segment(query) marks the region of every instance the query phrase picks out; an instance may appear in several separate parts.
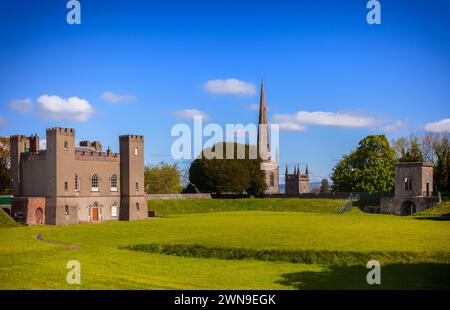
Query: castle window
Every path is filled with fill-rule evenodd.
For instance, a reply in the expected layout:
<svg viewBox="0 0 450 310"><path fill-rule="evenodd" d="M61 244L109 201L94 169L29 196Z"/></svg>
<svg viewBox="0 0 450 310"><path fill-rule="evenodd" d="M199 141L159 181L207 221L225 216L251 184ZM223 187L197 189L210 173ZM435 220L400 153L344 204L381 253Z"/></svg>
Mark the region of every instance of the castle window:
<svg viewBox="0 0 450 310"><path fill-rule="evenodd" d="M135 190L138 191L139 191L139 184L137 181L135 184Z"/></svg>
<svg viewBox="0 0 450 310"><path fill-rule="evenodd" d="M405 191L412 191L412 179L410 177L406 177L404 183L404 187Z"/></svg>
<svg viewBox="0 0 450 310"><path fill-rule="evenodd" d="M273 171L270 175L270 186L274 186L274 174Z"/></svg>
<svg viewBox="0 0 450 310"><path fill-rule="evenodd" d="M117 206L116 202L113 202L112 206L111 204L111 215L112 217L116 217L117 215Z"/></svg>
<svg viewBox="0 0 450 310"><path fill-rule="evenodd" d="M74 185L75 183L75 191L78 192L79 190L79 178L77 174L75 174Z"/></svg>
<svg viewBox="0 0 450 310"><path fill-rule="evenodd" d="M138 211L139 213L140 209L139 203L136 203L136 211Z"/></svg>
<svg viewBox="0 0 450 310"><path fill-rule="evenodd" d="M135 147L134 154L136 157L138 154L138 147Z"/></svg>
<svg viewBox="0 0 450 310"><path fill-rule="evenodd" d="M93 174L91 178L91 191L96 192L100 191L99 190L99 179L97 175L95 174Z"/></svg>
<svg viewBox="0 0 450 310"><path fill-rule="evenodd" d="M66 140L64 143L64 150L67 151L68 149L68 143Z"/></svg>
<svg viewBox="0 0 450 310"><path fill-rule="evenodd" d="M69 207L67 204L65 207L65 215L69 215Z"/></svg>
<svg viewBox="0 0 450 310"><path fill-rule="evenodd" d="M110 179L110 183L111 191L117 191L117 175L115 174L113 174Z"/></svg>
<svg viewBox="0 0 450 310"><path fill-rule="evenodd" d="M68 182L64 182L64 191L67 192L68 190Z"/></svg>

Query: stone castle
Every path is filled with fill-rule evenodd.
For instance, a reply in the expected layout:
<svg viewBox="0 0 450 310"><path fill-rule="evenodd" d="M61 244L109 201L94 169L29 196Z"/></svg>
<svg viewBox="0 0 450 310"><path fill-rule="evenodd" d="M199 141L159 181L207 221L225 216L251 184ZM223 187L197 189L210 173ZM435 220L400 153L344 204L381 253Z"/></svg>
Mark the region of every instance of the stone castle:
<svg viewBox="0 0 450 310"><path fill-rule="evenodd" d="M71 128L61 128L57 127L46 129L46 150L39 150L39 138L36 134L31 136L17 135L10 137L12 188L13 199L11 209L11 215L15 218L30 224L71 224L78 223L144 219L148 216L146 199L144 189L144 137L137 135L123 135L119 137L120 153L112 153L109 149L102 153L101 144L97 141L93 142L85 141L80 142L80 146L75 146L75 130Z"/></svg>

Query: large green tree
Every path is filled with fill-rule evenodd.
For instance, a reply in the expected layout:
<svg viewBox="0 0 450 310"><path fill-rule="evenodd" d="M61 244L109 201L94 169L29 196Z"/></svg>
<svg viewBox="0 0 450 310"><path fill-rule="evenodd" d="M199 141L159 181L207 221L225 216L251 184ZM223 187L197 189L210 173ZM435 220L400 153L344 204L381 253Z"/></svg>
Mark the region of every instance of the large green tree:
<svg viewBox="0 0 450 310"><path fill-rule="evenodd" d="M261 170L261 159L251 159L250 154L254 153L256 149L252 146L233 143L218 143L212 147L204 149L200 157L192 162L189 172L189 177L190 181L196 188L202 192L223 193L240 193L259 194L263 192L266 187L264 174ZM232 158L226 158L226 153L230 148L234 149ZM237 152L240 148L245 151L243 158L237 157ZM220 156L213 157L203 155L212 153ZM222 151L222 156L219 155Z"/></svg>
<svg viewBox="0 0 450 310"><path fill-rule="evenodd" d="M0 137L0 194L9 194L10 192L10 183L11 179L10 170L10 159L9 142L9 138L7 137Z"/></svg>
<svg viewBox="0 0 450 310"><path fill-rule="evenodd" d="M403 137L393 141L393 146L395 150L396 154L396 158L397 158L399 162L424 162L424 153L422 150L422 146L419 137L413 134L412 133L408 139Z"/></svg>
<svg viewBox="0 0 450 310"><path fill-rule="evenodd" d="M393 146L396 151L396 158L401 162L414 162L427 161L435 164L434 173L434 190L450 192L450 152L449 133L444 133L440 134L436 133L427 132L420 136L412 134L408 137L403 137L393 141Z"/></svg>
<svg viewBox="0 0 450 310"><path fill-rule="evenodd" d="M176 164L171 165L163 162L156 165L150 165L146 167L144 172L145 180L145 189L146 193L151 194L169 194L180 193L182 189L180 182L180 172Z"/></svg>
<svg viewBox="0 0 450 310"><path fill-rule="evenodd" d="M435 188L440 191L450 192L450 145L448 136L444 136L439 142L435 144L435 151L437 159L436 165L434 170L434 174Z"/></svg>
<svg viewBox="0 0 450 310"><path fill-rule="evenodd" d="M352 151L350 154L344 155L340 162L334 168L331 177L333 184L333 191L338 192L383 192L392 191L394 187L394 173L395 151L390 145L385 135L369 135L360 141L356 150Z"/></svg>

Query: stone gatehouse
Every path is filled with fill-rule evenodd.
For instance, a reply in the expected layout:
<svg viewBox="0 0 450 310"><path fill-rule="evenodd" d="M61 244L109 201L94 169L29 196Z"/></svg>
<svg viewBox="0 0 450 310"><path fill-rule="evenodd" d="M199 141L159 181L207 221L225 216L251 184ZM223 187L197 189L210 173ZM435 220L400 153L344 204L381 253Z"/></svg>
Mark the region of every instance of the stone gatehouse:
<svg viewBox="0 0 450 310"><path fill-rule="evenodd" d="M438 198L432 196L433 192L433 164L424 162L415 162L411 163L400 163L395 165L395 193L394 197L382 197L380 203L380 213L402 215L409 215L432 207L438 204L439 202Z"/></svg>

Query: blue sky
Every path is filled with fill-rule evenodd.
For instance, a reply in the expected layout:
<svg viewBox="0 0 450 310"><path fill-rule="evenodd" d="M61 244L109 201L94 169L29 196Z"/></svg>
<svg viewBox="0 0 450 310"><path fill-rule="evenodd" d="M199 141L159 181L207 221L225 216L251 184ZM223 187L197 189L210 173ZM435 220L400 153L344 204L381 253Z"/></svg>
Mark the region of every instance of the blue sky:
<svg viewBox="0 0 450 310"><path fill-rule="evenodd" d="M192 124L187 110L201 111L217 124L257 122L257 112L251 108L258 100L260 77L265 77L266 101L269 107L269 120L283 122L280 137L280 163L284 172L284 163L308 163L315 180L328 176L339 158L354 148L359 140L369 134L386 133L390 139L431 128L436 131L449 131L448 122L435 123L449 118L450 86L450 1L419 1L381 0L382 25L369 25L366 21L366 0L330 1L191 1L111 1L81 0L81 25L69 25L66 21L66 1L15 1L0 2L0 135L38 133L43 139L46 126L76 127L77 139L96 139L118 151L118 134L133 133L146 135L145 163L171 162L170 149L175 138L170 135L172 125L181 122ZM235 79L242 82L237 89L228 82L217 85L219 94L204 86L207 81ZM57 112L58 104L62 104L65 110ZM109 91L111 96L101 96Z"/></svg>

